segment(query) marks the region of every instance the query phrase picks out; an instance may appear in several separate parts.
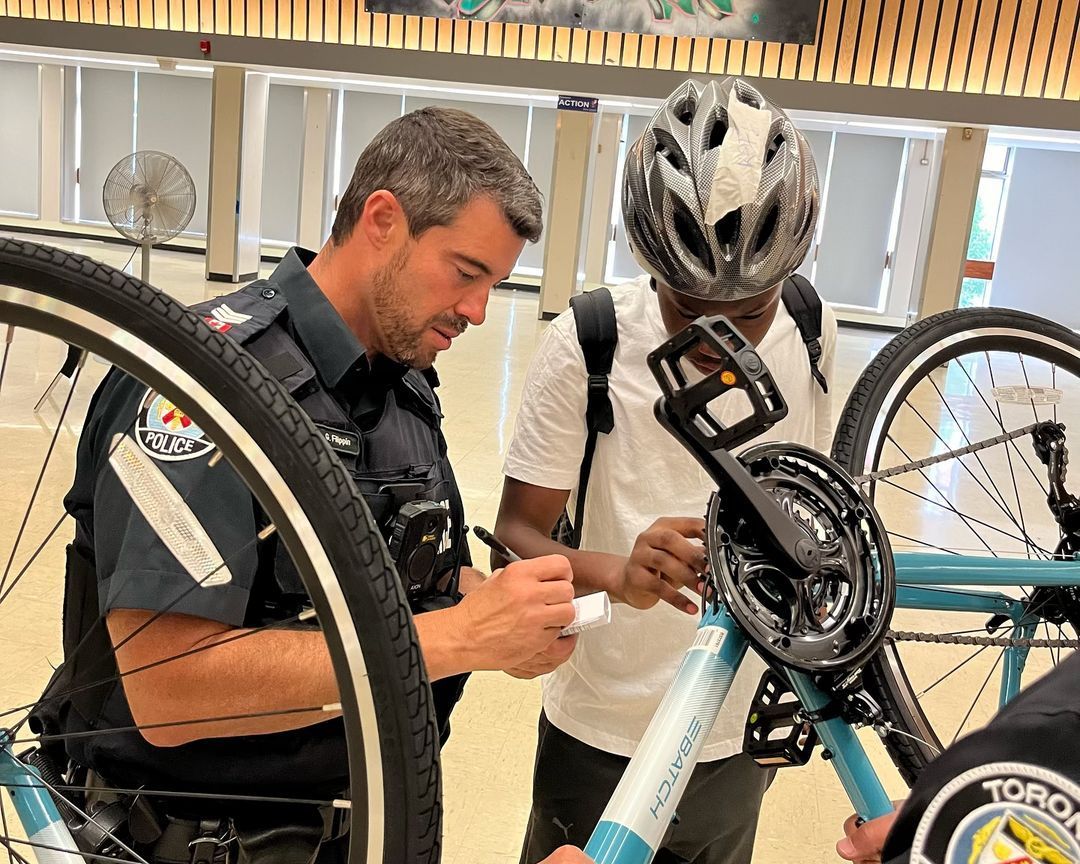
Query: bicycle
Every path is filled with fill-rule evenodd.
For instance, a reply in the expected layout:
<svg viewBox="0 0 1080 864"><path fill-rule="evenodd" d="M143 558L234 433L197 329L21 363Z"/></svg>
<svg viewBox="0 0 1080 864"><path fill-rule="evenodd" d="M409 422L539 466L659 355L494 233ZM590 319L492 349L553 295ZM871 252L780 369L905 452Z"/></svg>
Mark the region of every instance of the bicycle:
<svg viewBox="0 0 1080 864"><path fill-rule="evenodd" d="M862 724L878 730L907 780L942 746L923 694L916 694L900 651L905 633L888 631L894 608L964 609L992 617L991 635L945 634L999 643L1009 658L1000 699L1016 693L1031 649L1076 647L1075 639L1033 639L1039 626L1075 627L1075 501L1064 488L1067 452L1055 405L1053 420L1007 429L999 411L1000 433L901 465L884 467L893 420L927 374L932 381L946 354L1005 345L1052 363L1052 391L1059 373L1080 377L1080 340L1062 328L1019 313L999 313L986 334L987 314L947 313L904 332L885 349L848 401L832 459L805 448L763 444L735 457L729 451L761 433L786 410L762 362L723 319L699 321L654 353L650 361L662 388L657 417L700 460L719 485L709 507L709 592L699 634L587 850L601 863L650 860L666 830L697 755L741 659L751 645L773 664L748 723L747 750L774 764L806 764L820 736L858 812L870 818L891 807L853 729ZM60 358L71 343L121 367L181 406L217 445L226 463L248 483L298 567L314 607L298 616L323 626L342 692L342 708L350 761L348 797L316 802L350 814L350 861L435 862L439 855L439 780L434 725L409 614L379 535L353 486L322 438L274 380L227 339L175 302L134 279L84 258L33 244L0 241L0 322L7 325L0 375L0 400L9 363ZM1011 461L1026 436L1039 441L1058 541L1049 555L1028 511L1015 531L1030 560L995 562L984 557L897 553L873 503L895 480L1004 445ZM0 844L14 862L29 848L43 861L144 861L106 808L93 809L93 786L85 774L57 771L48 752L65 741L62 733L23 734L42 688L32 680L36 667L13 649L19 676L31 679L33 697L0 713L9 729L0 743L0 782L15 803L24 838L0 806ZM55 592L55 567L32 568L47 556L63 520L40 523L43 539L18 569L13 566L25 534L40 527L29 517L77 391L73 380L36 479L28 473L29 508L20 526L0 525L15 541L0 581L0 616L16 586ZM692 384L680 364L701 341L727 360L722 370ZM750 416L726 429L710 418L709 403L737 392L750 401ZM221 789L186 791L140 787L112 792L184 800L230 799ZM941 589L952 582L1029 586L1042 593L1019 599L994 591ZM15 328L62 340L46 355L34 335L15 341ZM1036 403L1031 381L1013 385L1012 398ZM41 431L26 422L9 426L13 439ZM0 663L9 646L0 617ZM195 586L219 571L215 566L200 574Z"/></svg>
<svg viewBox="0 0 1080 864"><path fill-rule="evenodd" d="M749 646L770 665L750 709L743 748L765 765L805 765L819 739L858 815L869 820L893 809L854 729L870 726L878 733L907 783L944 747L912 684L897 647L908 640L1004 648L999 706L1017 694L1030 650L1079 647L1080 502L1064 487L1068 457L1057 374L1080 372L1080 338L1061 326L1009 310L960 310L935 316L903 332L881 351L847 401L831 459L798 444L759 444L735 458L730 451L763 433L788 410L759 355L724 318L697 321L649 355L649 365L661 388L656 418L692 454L718 485L705 516L709 574L698 632L585 850L599 864L647 864L661 846L695 763ZM1028 551L1025 560L967 555L924 541L930 552L893 552L889 534L911 541L906 535L887 531L873 504L881 487L908 473L926 478L928 468L976 455L986 479L967 468L997 505L1007 500L977 454L1003 444L1010 459L1033 467L1015 441L1028 438L1046 476L1045 503L1060 537L1052 552L1035 541L1017 484L1014 498L1022 514L1011 537ZM960 357L985 354L998 406L985 405L1001 428L997 434L915 460L895 440L891 425L920 383L928 381L948 404L934 377ZM895 608L989 616L982 635L917 633L889 630ZM1017 351L1024 383L995 380L990 353ZM727 427L709 408L737 391L749 406L746 417ZM686 356L702 344L723 363L705 379L687 374ZM1031 405L1034 422L1006 430L1002 404ZM1053 387L1037 388L1031 384L1035 360L1051 365ZM881 468L887 442L904 455L904 464ZM1053 406L1051 418L1040 420L1035 402ZM1020 599L985 587L1018 588ZM976 523L948 505L979 537ZM976 380L962 362L958 365L973 388ZM947 443L916 410L941 445ZM1047 628L1047 639L1034 638L1039 626Z"/></svg>

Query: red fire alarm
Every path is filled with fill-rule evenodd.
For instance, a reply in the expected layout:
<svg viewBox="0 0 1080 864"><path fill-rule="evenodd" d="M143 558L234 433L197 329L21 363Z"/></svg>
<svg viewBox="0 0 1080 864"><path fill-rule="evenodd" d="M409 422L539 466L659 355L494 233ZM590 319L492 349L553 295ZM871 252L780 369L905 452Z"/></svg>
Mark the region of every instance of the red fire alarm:
<svg viewBox="0 0 1080 864"><path fill-rule="evenodd" d="M211 44L210 40L201 40L199 44L200 51L205 55L209 54L211 50Z"/></svg>

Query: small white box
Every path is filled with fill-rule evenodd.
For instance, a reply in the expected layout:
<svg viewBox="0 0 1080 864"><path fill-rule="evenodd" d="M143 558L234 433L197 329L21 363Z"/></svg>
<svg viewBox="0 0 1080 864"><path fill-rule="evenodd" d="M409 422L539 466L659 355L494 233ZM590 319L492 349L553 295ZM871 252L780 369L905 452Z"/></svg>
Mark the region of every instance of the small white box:
<svg viewBox="0 0 1080 864"><path fill-rule="evenodd" d="M574 598L573 603L576 613L574 621L560 632L560 636L567 636L598 628L610 623L611 619L611 603L606 592L602 591Z"/></svg>

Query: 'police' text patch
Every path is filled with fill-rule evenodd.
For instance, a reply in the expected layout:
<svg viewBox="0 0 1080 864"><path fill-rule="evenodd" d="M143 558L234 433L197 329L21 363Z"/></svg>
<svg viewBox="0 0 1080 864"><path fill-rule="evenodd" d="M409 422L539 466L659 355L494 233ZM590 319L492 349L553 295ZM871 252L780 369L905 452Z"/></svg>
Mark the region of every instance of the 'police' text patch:
<svg viewBox="0 0 1080 864"><path fill-rule="evenodd" d="M141 449L154 458L163 461L180 461L198 458L205 455L214 449L214 444L191 418L169 401L155 391L148 390L143 400L135 430L135 437Z"/></svg>

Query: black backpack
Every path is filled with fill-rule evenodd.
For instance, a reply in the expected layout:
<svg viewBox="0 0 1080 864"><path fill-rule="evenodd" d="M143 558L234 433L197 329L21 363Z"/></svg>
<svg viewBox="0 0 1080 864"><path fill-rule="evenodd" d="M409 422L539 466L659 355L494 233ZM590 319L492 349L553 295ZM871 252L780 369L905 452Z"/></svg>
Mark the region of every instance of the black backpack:
<svg viewBox="0 0 1080 864"><path fill-rule="evenodd" d="M614 426L613 410L608 391L608 380L618 342L616 317L612 298L608 288L600 288L572 297L570 303L574 311L577 336L583 352L588 376L586 419L587 438L579 474L575 511L577 515L576 524L572 523L565 510L552 532L552 538L574 549L579 548L587 488L598 435L610 433ZM793 274L782 284L782 302L793 319L806 346L812 375L824 393L828 393L828 384L818 365L821 358L822 301L810 282L798 274Z"/></svg>

